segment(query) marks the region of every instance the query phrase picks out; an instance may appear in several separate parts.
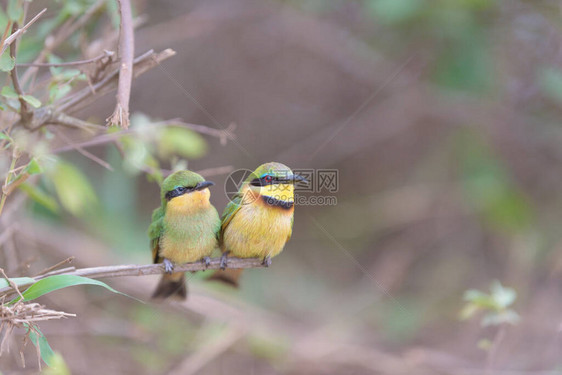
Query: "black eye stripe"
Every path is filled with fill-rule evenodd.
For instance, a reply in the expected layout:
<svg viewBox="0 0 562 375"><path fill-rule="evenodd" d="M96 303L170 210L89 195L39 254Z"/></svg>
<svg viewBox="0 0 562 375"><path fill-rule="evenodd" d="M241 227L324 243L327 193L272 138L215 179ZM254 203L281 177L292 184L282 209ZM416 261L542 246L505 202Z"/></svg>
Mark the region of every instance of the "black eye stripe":
<svg viewBox="0 0 562 375"><path fill-rule="evenodd" d="M165 195L165 197L168 201L175 197L177 197L189 192L193 191L196 187L185 187L181 186L167 192Z"/></svg>
<svg viewBox="0 0 562 375"><path fill-rule="evenodd" d="M253 186L265 186L277 183L280 181L279 177L267 175L266 176L259 178L255 178L249 183Z"/></svg>

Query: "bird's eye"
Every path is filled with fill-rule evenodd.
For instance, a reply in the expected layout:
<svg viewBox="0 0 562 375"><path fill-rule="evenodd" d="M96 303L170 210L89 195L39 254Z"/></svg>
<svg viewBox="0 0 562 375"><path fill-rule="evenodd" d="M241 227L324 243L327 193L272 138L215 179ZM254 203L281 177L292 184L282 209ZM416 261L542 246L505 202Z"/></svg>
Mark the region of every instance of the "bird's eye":
<svg viewBox="0 0 562 375"><path fill-rule="evenodd" d="M267 174L264 178L265 182L270 183L272 182L272 176L268 175Z"/></svg>
<svg viewBox="0 0 562 375"><path fill-rule="evenodd" d="M178 193L182 193L185 192L186 188L187 187L180 187L176 188L176 190Z"/></svg>

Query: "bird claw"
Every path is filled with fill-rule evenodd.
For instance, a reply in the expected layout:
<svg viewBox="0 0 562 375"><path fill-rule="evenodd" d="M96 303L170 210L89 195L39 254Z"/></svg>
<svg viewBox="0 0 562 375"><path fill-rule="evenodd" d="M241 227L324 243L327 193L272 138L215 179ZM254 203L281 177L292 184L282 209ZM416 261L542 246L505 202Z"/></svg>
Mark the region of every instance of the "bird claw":
<svg viewBox="0 0 562 375"><path fill-rule="evenodd" d="M262 264L266 267L269 267L272 263L271 258L268 254L268 256L266 256L263 260Z"/></svg>
<svg viewBox="0 0 562 375"><path fill-rule="evenodd" d="M204 258L202 259L204 263L206 268L208 268L210 266L211 262L211 258L208 256L204 256L206 257L202 257Z"/></svg>
<svg viewBox="0 0 562 375"><path fill-rule="evenodd" d="M225 270L227 267L227 262L228 264L227 257L227 256L229 252L227 251L222 254L220 264L220 268L221 270Z"/></svg>
<svg viewBox="0 0 562 375"><path fill-rule="evenodd" d="M167 274L171 274L173 272L174 266L172 262L166 258L164 258L163 262L165 270L165 271Z"/></svg>

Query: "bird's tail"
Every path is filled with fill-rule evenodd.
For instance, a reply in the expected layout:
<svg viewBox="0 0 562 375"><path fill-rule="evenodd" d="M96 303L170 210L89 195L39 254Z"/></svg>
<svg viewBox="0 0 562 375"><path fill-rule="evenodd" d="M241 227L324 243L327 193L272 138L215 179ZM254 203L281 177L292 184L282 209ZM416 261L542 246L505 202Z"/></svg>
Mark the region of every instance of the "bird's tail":
<svg viewBox="0 0 562 375"><path fill-rule="evenodd" d="M243 270L241 269L226 269L224 270L218 270L213 273L207 280L214 280L219 281L237 288L239 285L239 280Z"/></svg>
<svg viewBox="0 0 562 375"><path fill-rule="evenodd" d="M185 276L185 273L181 272L177 272L170 274L164 274L161 279L157 287L152 296L153 299L161 299L172 298L181 300L185 300L187 297L187 288Z"/></svg>

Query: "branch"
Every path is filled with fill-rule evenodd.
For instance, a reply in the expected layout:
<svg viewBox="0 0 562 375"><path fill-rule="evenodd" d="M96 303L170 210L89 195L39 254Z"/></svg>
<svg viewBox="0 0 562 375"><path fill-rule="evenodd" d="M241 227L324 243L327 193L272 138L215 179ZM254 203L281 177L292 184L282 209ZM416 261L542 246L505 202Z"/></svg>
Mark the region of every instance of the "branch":
<svg viewBox="0 0 562 375"><path fill-rule="evenodd" d="M48 9L46 8L45 8L40 12L26 24L21 28L19 29L13 29L13 31L11 35L4 40L4 42L0 48L1 52L0 51L0 56L5 50L5 49L15 41L19 35L25 33L25 31Z"/></svg>
<svg viewBox="0 0 562 375"><path fill-rule="evenodd" d="M121 70L117 69L100 81L91 86L85 87L69 97L65 98L63 102L58 108L62 113L72 108L73 111L78 104L86 105L93 101L91 97L97 94L100 96L117 88L118 77ZM156 53L152 50L136 58L133 63L133 78L136 78L165 60L175 55L175 51L171 49L167 49L161 52Z"/></svg>
<svg viewBox="0 0 562 375"><path fill-rule="evenodd" d="M132 14L130 0L119 0L119 8L121 17L120 28L120 35L119 50L121 57L121 64L119 78L117 97L117 103L113 115L106 120L108 126L119 125L126 130L129 125L129 104L132 80L133 76L134 42L134 38Z"/></svg>
<svg viewBox="0 0 562 375"><path fill-rule="evenodd" d="M23 99L24 93L18 79L17 71L17 67L15 65L10 73L11 78L13 86L19 97L20 107L20 116L23 123L26 128L33 117L33 111L29 109L27 102ZM15 61L16 60L17 48L16 38L15 37L10 46L10 54L11 58ZM15 34L18 27L17 23L14 22L13 27L13 35Z"/></svg>
<svg viewBox="0 0 562 375"><path fill-rule="evenodd" d="M236 127L235 123L230 124L225 130L216 129L208 126L190 123L186 123L178 119L171 120L153 123L146 127L149 128L172 126L181 127L193 130L199 133L217 137L223 145L229 140L234 140L235 138L233 131ZM134 134L134 130L129 129L109 134L104 134L89 140L76 144L64 146L51 151L53 153L59 153L73 150L77 147L85 148L90 147L97 146L113 142L126 135Z"/></svg>
<svg viewBox="0 0 562 375"><path fill-rule="evenodd" d="M84 121L65 114L70 108L74 109L79 104L85 105L94 100L95 94L104 94L117 88L117 78L119 74L119 70L117 69L102 80L91 86L85 87L69 97L65 98L62 104L55 103L54 105L39 108L31 112L31 117L26 123L23 119L19 120L30 130L36 130L47 124L55 124L85 130L94 130L103 128L103 126ZM175 55L175 50L167 49L159 53L155 53L151 50L136 59L133 72L135 78L144 73L166 59Z"/></svg>
<svg viewBox="0 0 562 375"><path fill-rule="evenodd" d="M32 284L37 281L52 275L74 275L92 278L96 279L110 277L135 276L140 276L161 274L165 273L164 264L159 264L137 265L127 265L105 266L77 269L68 269L63 273L57 270L34 277L34 281L26 284L19 284L19 289L24 288ZM184 272L203 271L209 269L220 269L221 257L211 259L208 267L205 266L204 262L195 262L174 266L174 272ZM228 269L240 269L265 267L262 260L258 258L243 258L228 257ZM0 295L9 292L13 291L12 287L0 288Z"/></svg>
<svg viewBox="0 0 562 375"><path fill-rule="evenodd" d="M171 120L159 122L153 125L160 126L174 126L187 128L195 131L202 134L206 134L211 136L218 137L220 140L221 145L225 145L229 139L232 141L235 139L233 132L236 128L236 124L232 123L225 129L217 129L202 125L193 124L184 122L179 119L173 119Z"/></svg>
<svg viewBox="0 0 562 375"><path fill-rule="evenodd" d="M114 52L105 50L103 53L93 58L82 60L70 62L52 63L41 63L37 62L29 63L19 63L15 66L22 67L56 67L75 66L88 64L97 62L106 58L111 58L114 54Z"/></svg>

